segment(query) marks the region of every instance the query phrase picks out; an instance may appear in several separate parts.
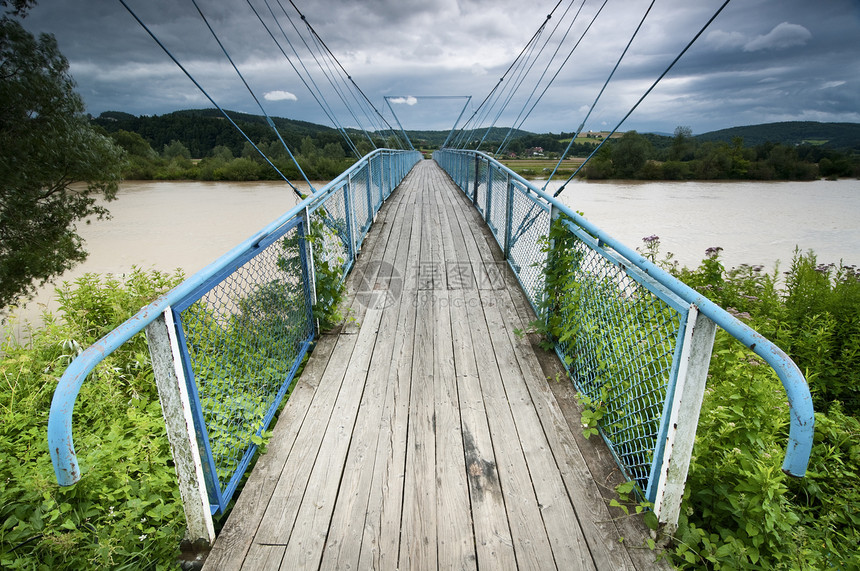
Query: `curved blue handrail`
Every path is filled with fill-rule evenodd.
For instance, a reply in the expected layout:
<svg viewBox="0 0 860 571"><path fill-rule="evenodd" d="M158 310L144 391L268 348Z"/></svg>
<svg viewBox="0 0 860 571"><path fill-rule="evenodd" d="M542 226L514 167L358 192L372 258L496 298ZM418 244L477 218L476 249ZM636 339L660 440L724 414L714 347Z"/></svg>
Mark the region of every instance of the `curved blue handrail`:
<svg viewBox="0 0 860 571"><path fill-rule="evenodd" d="M253 248L269 235L301 213L306 208L324 200L332 193L341 188L350 175L369 164L373 157L380 154L401 154L412 157L416 163L418 153L413 151L405 153L388 149L377 149L367 155L325 186L233 249L142 309L118 327L100 339L78 356L67 368L60 380L52 398L48 423L48 441L51 458L58 483L63 486L74 485L81 476L72 434L72 419L75 402L86 377L106 357L156 319L164 310L182 299L244 253Z"/></svg>
<svg viewBox="0 0 860 571"><path fill-rule="evenodd" d="M453 153L480 157L507 174L568 217L577 225L614 250L672 292L688 303L696 305L699 311L766 361L776 372L786 392L790 409L790 421L789 438L782 470L789 475L800 477L805 475L813 443L814 429L814 410L808 385L802 373L789 356L773 343L700 293L691 288L632 249L609 235L564 204L486 154L474 151L444 149L438 153Z"/></svg>

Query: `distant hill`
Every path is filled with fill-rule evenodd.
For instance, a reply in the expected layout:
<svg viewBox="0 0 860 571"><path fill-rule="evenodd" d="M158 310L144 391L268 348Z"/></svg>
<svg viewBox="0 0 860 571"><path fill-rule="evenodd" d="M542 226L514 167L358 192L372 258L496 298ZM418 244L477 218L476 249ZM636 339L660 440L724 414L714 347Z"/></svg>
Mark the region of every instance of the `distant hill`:
<svg viewBox="0 0 860 571"><path fill-rule="evenodd" d="M175 139L182 142L189 150L193 157L206 157L215 146L222 145L230 148L234 155L240 156L246 140L223 116L217 109L198 109L194 110L182 110L162 115L138 116L119 111L107 111L90 121L111 133L121 130L139 133L158 152ZM328 143L341 144L349 155L342 135L334 128L309 122L277 117L272 117L273 121L284 139L291 149L300 149L302 138L311 137L320 148ZM264 116L228 111L228 115L256 143L273 141L275 137ZM420 142L426 145L439 147L449 135L449 131L406 131L410 139L417 147ZM493 127L487 140L501 140L508 134L508 128ZM354 142L366 141L365 134L358 130L347 128L347 132ZM525 131L515 130L511 139L532 135ZM475 137L484 137L482 131ZM387 137L380 133L373 136Z"/></svg>
<svg viewBox="0 0 860 571"><path fill-rule="evenodd" d="M785 122L736 127L710 132L695 136L699 142L731 142L734 137L742 137L747 147L760 145L769 142L792 146L806 144L844 150L851 149L860 151L860 124L856 123Z"/></svg>
<svg viewBox="0 0 860 571"><path fill-rule="evenodd" d="M417 141L423 141L427 144L436 147L441 146L449 135L450 130L439 131L405 130L414 146ZM486 137L487 141L501 141L508 135L509 127L492 127ZM532 135L534 133L516 129L509 135L512 140ZM473 138L479 140L483 138L487 129L475 130Z"/></svg>
<svg viewBox="0 0 860 571"><path fill-rule="evenodd" d="M116 111L107 111L90 121L111 133L122 130L139 133L158 153L173 140L178 140L186 146L194 157L205 157L215 146L222 145L230 148L236 157L240 155L246 140L223 116L217 109L197 110L182 110L163 115L138 116ZM273 121L290 148L299 148L304 137L309 135L321 146L332 141L342 145L343 139L340 133L332 128L308 122L275 117ZM255 143L274 140L275 136L263 116L227 111L232 120L242 128Z"/></svg>

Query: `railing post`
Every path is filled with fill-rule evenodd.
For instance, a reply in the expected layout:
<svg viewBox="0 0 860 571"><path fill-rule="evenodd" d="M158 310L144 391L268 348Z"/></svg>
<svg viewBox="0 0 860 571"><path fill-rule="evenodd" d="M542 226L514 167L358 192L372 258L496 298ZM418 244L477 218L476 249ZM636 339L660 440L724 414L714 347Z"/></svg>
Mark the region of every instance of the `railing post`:
<svg viewBox="0 0 860 571"><path fill-rule="evenodd" d="M480 157L476 153L475 158L475 164L474 179L472 199L473 205L477 205L477 199L479 183L479 173Z"/></svg>
<svg viewBox="0 0 860 571"><path fill-rule="evenodd" d="M172 308L168 307L162 314L146 327L146 335L161 406L179 483L179 488L187 524L186 539L198 547L200 540L211 546L215 539L215 534L208 494L206 489L203 466L198 445L173 316Z"/></svg>
<svg viewBox="0 0 860 571"><path fill-rule="evenodd" d="M509 259L512 245L511 243L512 233L513 200L514 196L514 185L509 173L506 178L507 180L507 185L506 190L507 198L505 220L504 249L504 255L505 259Z"/></svg>
<svg viewBox="0 0 860 571"><path fill-rule="evenodd" d="M673 529L677 523L705 389L707 375L715 337L716 323L698 311L696 305L691 305L688 314L670 415L654 503L654 511L660 522Z"/></svg>
<svg viewBox="0 0 860 571"><path fill-rule="evenodd" d="M317 296L315 278L315 272L312 240L308 239L312 232L311 219L309 210L306 206L302 212L303 224L303 229L302 240L304 246L306 263L308 273L307 278L311 300L311 306L316 305L317 301Z"/></svg>
<svg viewBox="0 0 860 571"><path fill-rule="evenodd" d="M355 215L355 207L352 192L352 178L351 174L347 176L346 183L343 188L345 199L345 205L348 228L348 232L350 241L350 254L354 261L358 255L358 236L357 219Z"/></svg>
<svg viewBox="0 0 860 571"><path fill-rule="evenodd" d="M376 218L376 211L372 190L373 182L371 162L367 161L365 168L366 172L366 185L367 205L369 217L368 226L367 228L363 228L363 233L367 231Z"/></svg>
<svg viewBox="0 0 860 571"><path fill-rule="evenodd" d="M486 197L485 216L485 220L488 226L495 232L497 229L493 228L491 221L492 192L492 165L488 163L487 168L486 186L487 190Z"/></svg>

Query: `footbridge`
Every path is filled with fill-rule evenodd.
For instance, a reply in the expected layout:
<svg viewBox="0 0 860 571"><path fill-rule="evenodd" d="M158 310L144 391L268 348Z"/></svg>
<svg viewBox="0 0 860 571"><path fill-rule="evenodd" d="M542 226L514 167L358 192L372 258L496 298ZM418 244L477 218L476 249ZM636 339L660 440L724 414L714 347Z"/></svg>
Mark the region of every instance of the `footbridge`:
<svg viewBox="0 0 860 571"><path fill-rule="evenodd" d="M82 353L66 369L53 396L48 429L49 449L59 484L72 485L82 477L72 434L74 405L89 374L114 350L145 329L186 518L188 542L207 554L206 569L647 569L661 567L644 521L671 528L678 520L716 328L722 328L772 367L783 383L791 421L783 470L796 477L805 474L812 443L814 417L808 387L796 365L771 342L482 150L498 156L570 57L557 47L505 138L490 146L491 127L526 79L550 41L579 45L592 24L577 34L576 11L569 8L549 26L552 11L500 82L462 126L458 118L444 145L429 158L414 149L405 131L392 129L301 13L295 29L324 61L320 69L374 119L358 141L335 119L336 111L322 103L356 162L247 240L143 309ZM247 133L241 134L297 193L284 172L302 167L196 1L195 10L254 99L293 164L269 158ZM286 44L300 55L271 6L271 17L247 4L291 65ZM621 518L614 486L630 481L647 516ZM235 128L241 130L125 0L119 1ZM575 140L653 6L652 2L571 139ZM614 132L726 5L726 0L616 126ZM304 64L294 68L314 95L324 96ZM217 536L212 515L229 513ZM342 286L348 292L334 321ZM581 411L586 414L588 439L584 438Z"/></svg>
<svg viewBox="0 0 860 571"><path fill-rule="evenodd" d="M783 380L791 410L791 431L783 470L803 475L812 442L812 412L807 385L797 368L778 348L739 321L486 155L464 151L439 151L431 162L416 152L375 151L273 223L139 313L80 355L67 369L54 396L49 424L50 451L59 483L70 484L81 478L71 431L74 401L89 372L107 355L139 331L146 330L191 539L212 546L206 569L340 568L480 568L645 569L660 565L646 545L648 530L639 522L609 510L614 484L632 480L662 525L676 523L702 400L715 327L721 326L765 359ZM320 330L314 312L326 290L345 279L345 319L329 331ZM225 527L216 538L211 515L227 510L276 415L272 436L239 494ZM573 391L600 414L600 438L585 440ZM553 351L540 349L529 324L553 320L564 333L550 337Z"/></svg>

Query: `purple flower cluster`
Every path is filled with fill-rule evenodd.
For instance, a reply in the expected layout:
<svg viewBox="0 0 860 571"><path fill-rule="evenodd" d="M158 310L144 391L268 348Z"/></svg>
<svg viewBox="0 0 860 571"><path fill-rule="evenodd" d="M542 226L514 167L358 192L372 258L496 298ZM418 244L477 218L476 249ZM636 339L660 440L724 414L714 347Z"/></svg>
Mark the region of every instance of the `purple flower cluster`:
<svg viewBox="0 0 860 571"><path fill-rule="evenodd" d="M655 242L659 241L659 236L655 235L652 235L642 238L642 241L649 245Z"/></svg>
<svg viewBox="0 0 860 571"><path fill-rule="evenodd" d="M705 253L708 258L716 258L723 249L723 248L718 246L716 247L710 247L706 249Z"/></svg>

